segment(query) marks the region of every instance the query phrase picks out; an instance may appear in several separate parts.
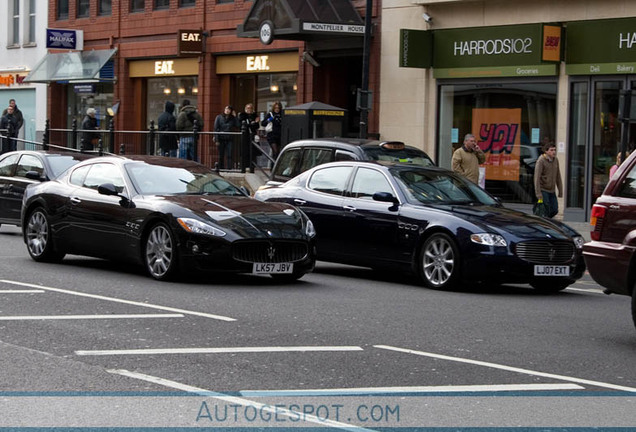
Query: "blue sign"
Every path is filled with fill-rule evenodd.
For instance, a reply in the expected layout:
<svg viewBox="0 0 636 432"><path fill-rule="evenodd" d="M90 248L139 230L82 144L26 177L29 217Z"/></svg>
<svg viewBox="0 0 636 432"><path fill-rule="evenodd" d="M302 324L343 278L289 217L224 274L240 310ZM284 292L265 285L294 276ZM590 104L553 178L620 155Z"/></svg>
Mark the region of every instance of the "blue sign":
<svg viewBox="0 0 636 432"><path fill-rule="evenodd" d="M50 49L60 49L83 50L83 30L57 29L48 28L46 32L46 47Z"/></svg>

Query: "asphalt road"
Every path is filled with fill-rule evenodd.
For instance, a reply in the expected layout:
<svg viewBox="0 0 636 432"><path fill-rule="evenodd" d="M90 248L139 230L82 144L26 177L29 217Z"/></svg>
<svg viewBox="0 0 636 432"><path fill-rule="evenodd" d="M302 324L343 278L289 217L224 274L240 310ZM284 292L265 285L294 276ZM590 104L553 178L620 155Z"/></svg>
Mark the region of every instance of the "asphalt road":
<svg viewBox="0 0 636 432"><path fill-rule="evenodd" d="M636 331L631 320L629 298L605 295L588 276L557 295L539 295L528 286L470 287L450 293L425 289L408 275L382 274L366 269L323 263L296 284L280 285L266 276L217 276L164 284L148 278L140 268L70 255L60 264L42 264L31 261L16 227L1 226L0 239L0 428L39 427L245 428L249 430L314 427L332 430L451 427L492 429L530 427L559 431L577 428L633 427L636 423Z"/></svg>

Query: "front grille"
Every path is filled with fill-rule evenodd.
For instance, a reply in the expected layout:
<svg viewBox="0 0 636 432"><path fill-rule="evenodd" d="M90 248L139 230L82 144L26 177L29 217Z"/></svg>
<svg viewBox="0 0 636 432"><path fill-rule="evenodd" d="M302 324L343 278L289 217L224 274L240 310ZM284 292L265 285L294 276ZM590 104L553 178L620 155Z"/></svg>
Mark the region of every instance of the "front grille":
<svg viewBox="0 0 636 432"><path fill-rule="evenodd" d="M516 245L515 254L521 259L531 263L542 264L562 264L570 262L574 258L575 252L575 247L573 242L563 241L533 241L529 242L523 242Z"/></svg>
<svg viewBox="0 0 636 432"><path fill-rule="evenodd" d="M271 263L294 262L304 259L308 254L308 247L307 243L295 241L266 241L241 241L233 245L232 252L233 259L243 262L254 263Z"/></svg>

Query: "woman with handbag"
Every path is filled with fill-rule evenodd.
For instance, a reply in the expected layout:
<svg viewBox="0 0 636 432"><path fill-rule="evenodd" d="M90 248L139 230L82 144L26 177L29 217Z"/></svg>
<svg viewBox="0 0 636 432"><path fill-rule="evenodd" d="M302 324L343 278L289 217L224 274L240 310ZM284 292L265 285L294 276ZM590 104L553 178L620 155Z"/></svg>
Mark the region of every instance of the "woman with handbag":
<svg viewBox="0 0 636 432"><path fill-rule="evenodd" d="M272 110L268 115L260 124L266 128L267 140L272 150L272 156L274 160L276 160L280 152L282 117L282 106L281 102L277 101L272 105Z"/></svg>

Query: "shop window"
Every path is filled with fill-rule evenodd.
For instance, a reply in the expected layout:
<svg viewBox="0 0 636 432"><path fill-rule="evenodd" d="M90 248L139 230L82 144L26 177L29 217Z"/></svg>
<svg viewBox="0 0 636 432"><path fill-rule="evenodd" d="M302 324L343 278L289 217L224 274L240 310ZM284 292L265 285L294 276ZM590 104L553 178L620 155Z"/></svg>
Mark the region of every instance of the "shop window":
<svg viewBox="0 0 636 432"><path fill-rule="evenodd" d="M486 163L482 166L485 170L485 186L486 190L503 201L510 203L531 204L535 198L533 180L535 163L541 152L541 145L550 142L554 142L556 130L556 98L557 86L556 82L496 82L486 82L470 84L448 84L440 86L438 157L439 165L450 169L453 152L463 144L464 136L469 133L474 134L487 157Z"/></svg>
<svg viewBox="0 0 636 432"><path fill-rule="evenodd" d="M186 76L184 77L162 78L149 78L147 81L147 123L149 127L151 121L154 121L156 128L158 118L164 110L166 101L172 101L175 105L174 115L176 116L184 100L189 100L191 105L198 106L198 77L194 76Z"/></svg>
<svg viewBox="0 0 636 432"><path fill-rule="evenodd" d="M65 20L69 18L69 0L58 0L57 5L57 19L60 20Z"/></svg>
<svg viewBox="0 0 636 432"><path fill-rule="evenodd" d="M156 10L169 9L170 4L170 0L154 0L154 9Z"/></svg>
<svg viewBox="0 0 636 432"><path fill-rule="evenodd" d="M77 17L80 18L89 17L90 13L90 0L77 0Z"/></svg>
<svg viewBox="0 0 636 432"><path fill-rule="evenodd" d="M257 111L265 113L270 111L274 102L280 101L283 107L292 106L296 104L296 99L297 87L296 83L297 73L279 73L277 74L259 74L257 80Z"/></svg>
<svg viewBox="0 0 636 432"><path fill-rule="evenodd" d="M112 13L112 0L99 0L99 4L98 13L100 16L111 15Z"/></svg>
<svg viewBox="0 0 636 432"><path fill-rule="evenodd" d="M133 12L143 12L145 8L145 0L131 0L130 5L130 11Z"/></svg>
<svg viewBox="0 0 636 432"><path fill-rule="evenodd" d="M195 6L196 2L196 0L179 0L179 7L191 7Z"/></svg>

